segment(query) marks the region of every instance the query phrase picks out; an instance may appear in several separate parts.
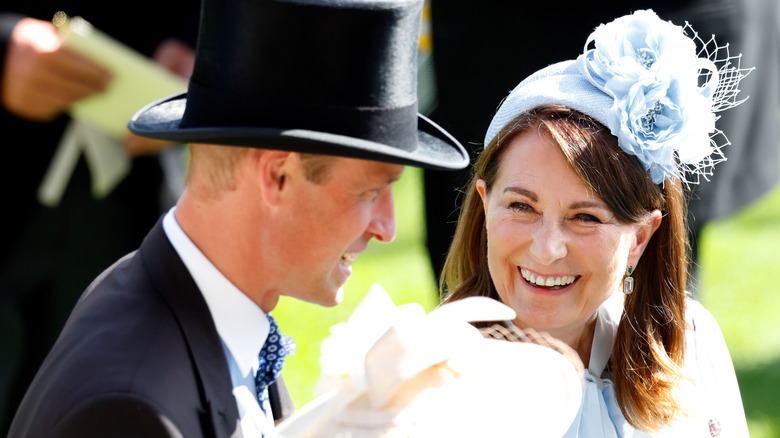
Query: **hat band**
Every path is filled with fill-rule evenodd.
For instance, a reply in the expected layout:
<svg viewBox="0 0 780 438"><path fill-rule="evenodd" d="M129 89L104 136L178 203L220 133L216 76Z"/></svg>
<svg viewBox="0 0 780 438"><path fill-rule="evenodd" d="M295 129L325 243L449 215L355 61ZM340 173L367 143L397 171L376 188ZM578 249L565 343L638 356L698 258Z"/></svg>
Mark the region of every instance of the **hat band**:
<svg viewBox="0 0 780 438"><path fill-rule="evenodd" d="M417 147L417 127L418 117L416 100L411 105L393 108L377 107L352 107L294 102L234 95L202 87L191 81L187 93L187 102L180 126L182 128L215 127L247 127L285 129L303 129L353 137L391 146L409 152L414 151Z"/></svg>

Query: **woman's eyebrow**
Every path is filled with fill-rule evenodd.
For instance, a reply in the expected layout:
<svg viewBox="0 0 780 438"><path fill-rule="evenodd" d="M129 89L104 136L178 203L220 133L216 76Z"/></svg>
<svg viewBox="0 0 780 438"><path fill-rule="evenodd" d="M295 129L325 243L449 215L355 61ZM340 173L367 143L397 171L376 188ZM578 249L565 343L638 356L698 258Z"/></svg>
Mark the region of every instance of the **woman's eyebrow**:
<svg viewBox="0 0 780 438"><path fill-rule="evenodd" d="M609 208L604 204L600 202L596 201L581 201L571 204L570 207L571 209L590 208L597 208L609 211Z"/></svg>
<svg viewBox="0 0 780 438"><path fill-rule="evenodd" d="M570 209L591 208L596 208L604 210L609 211L609 209L604 203L597 201L585 200L587 201L579 201L574 203L569 206ZM531 201L537 202L538 198L535 192L529 190L521 187L515 186L509 186L504 189L504 193L509 192L516 193L528 197Z"/></svg>
<svg viewBox="0 0 780 438"><path fill-rule="evenodd" d="M509 192L513 192L527 197L531 200L535 202L538 200L537 195L533 192L529 190L519 187L513 186L509 186L504 189L504 193Z"/></svg>

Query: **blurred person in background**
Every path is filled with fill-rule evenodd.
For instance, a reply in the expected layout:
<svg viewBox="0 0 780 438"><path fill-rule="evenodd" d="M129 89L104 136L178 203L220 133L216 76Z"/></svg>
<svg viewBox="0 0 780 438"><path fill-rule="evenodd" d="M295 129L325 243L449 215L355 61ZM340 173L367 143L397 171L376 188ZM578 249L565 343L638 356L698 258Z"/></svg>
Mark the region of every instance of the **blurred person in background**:
<svg viewBox="0 0 780 438"><path fill-rule="evenodd" d="M36 195L72 121L67 112L73 103L103 92L112 80L112 73L101 64L64 47L51 19L59 11L82 17L104 33L144 55L186 80L192 72L200 3L196 0L176 0L164 3L142 0L124 6L89 0L43 1L5 0L0 9L0 125L5 153L0 183L5 193L4 228L0 236L0 435L5 435L23 394L58 335L79 296L92 279L117 258L136 248L160 214L159 197L164 174L155 153L169 144L128 135L125 140L126 153L132 158L130 173L105 197L95 197L92 192L92 175L84 155L80 158L57 205L43 205Z"/></svg>

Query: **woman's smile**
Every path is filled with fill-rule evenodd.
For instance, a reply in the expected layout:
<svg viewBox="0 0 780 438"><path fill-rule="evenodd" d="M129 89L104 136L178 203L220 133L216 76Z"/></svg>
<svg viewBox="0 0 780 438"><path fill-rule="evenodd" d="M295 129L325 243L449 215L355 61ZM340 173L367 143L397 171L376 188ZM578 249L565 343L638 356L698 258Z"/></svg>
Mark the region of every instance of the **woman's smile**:
<svg viewBox="0 0 780 438"><path fill-rule="evenodd" d="M534 287L542 288L553 291L556 291L564 289L576 282L581 277L578 275L555 275L545 276L534 272L524 268L518 267L521 275L528 284Z"/></svg>
<svg viewBox="0 0 780 438"><path fill-rule="evenodd" d="M612 211L574 171L560 148L548 133L534 129L523 132L513 139L506 149L492 187L489 191L484 182L478 182L477 190L481 191L488 239L487 252L488 267L499 298L516 311L516 325L544 331L560 338L578 338L592 320L596 309L614 292L619 290L629 255L636 242L638 226L617 221Z"/></svg>

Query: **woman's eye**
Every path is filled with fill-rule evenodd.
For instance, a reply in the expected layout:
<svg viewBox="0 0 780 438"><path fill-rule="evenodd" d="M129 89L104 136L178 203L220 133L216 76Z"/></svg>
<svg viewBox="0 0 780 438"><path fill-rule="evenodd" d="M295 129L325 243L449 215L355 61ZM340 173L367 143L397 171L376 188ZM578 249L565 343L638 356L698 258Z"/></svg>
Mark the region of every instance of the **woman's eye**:
<svg viewBox="0 0 780 438"><path fill-rule="evenodd" d="M577 214L575 217L577 220L589 223L601 223L601 220L594 216L589 214L581 213L582 214Z"/></svg>
<svg viewBox="0 0 780 438"><path fill-rule="evenodd" d="M509 208L516 211L531 211L532 209L528 204L520 202L514 202L510 203Z"/></svg>

